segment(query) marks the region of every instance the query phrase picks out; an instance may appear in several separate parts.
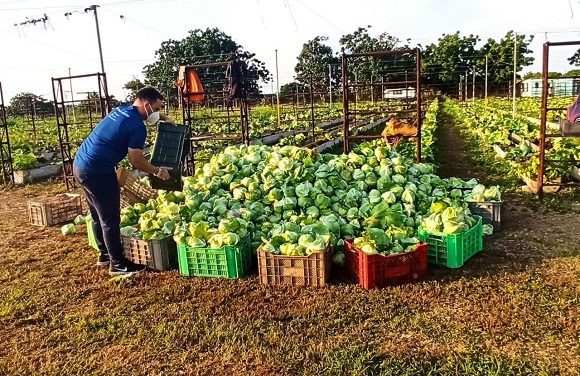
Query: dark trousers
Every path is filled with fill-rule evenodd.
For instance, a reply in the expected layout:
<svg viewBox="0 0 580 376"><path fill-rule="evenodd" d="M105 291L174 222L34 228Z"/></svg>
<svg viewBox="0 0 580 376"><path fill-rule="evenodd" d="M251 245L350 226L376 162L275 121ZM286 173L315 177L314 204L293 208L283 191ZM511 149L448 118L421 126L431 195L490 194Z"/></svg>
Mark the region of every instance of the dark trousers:
<svg viewBox="0 0 580 376"><path fill-rule="evenodd" d="M92 224L97 244L101 254L108 254L113 263L123 260L123 250L120 233L120 189L117 177L114 171L110 173L91 173L80 169L74 166L73 173L78 182L82 185L93 221Z"/></svg>

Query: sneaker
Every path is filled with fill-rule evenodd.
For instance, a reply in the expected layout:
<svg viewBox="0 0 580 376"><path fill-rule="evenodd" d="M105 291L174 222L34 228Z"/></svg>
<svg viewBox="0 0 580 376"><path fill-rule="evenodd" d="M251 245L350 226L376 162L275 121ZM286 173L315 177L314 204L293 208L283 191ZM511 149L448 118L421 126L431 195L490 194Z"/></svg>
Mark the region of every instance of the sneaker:
<svg viewBox="0 0 580 376"><path fill-rule="evenodd" d="M108 254L100 254L96 263L97 266L109 266L110 262L110 259Z"/></svg>
<svg viewBox="0 0 580 376"><path fill-rule="evenodd" d="M124 260L120 262L110 262L109 269L109 274L114 276L115 275L131 275L145 270L146 266L144 265L136 264L128 260Z"/></svg>

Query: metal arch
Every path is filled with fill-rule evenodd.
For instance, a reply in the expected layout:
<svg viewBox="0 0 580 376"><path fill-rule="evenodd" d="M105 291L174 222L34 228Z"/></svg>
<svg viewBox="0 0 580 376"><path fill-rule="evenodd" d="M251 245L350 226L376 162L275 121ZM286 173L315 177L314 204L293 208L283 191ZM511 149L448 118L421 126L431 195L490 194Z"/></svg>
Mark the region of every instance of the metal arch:
<svg viewBox="0 0 580 376"><path fill-rule="evenodd" d="M105 73L94 73L81 75L52 78L52 88L54 100L55 113L60 150L63 166L63 176L67 191L76 187L76 181L73 174L73 161L71 144L69 136L69 126L72 125L67 118L66 108L67 104L74 105L83 101L85 99L73 100L67 101L64 96L63 81L86 78L96 77L99 97L101 117L105 117L110 110L110 98L108 92L106 77ZM90 121L92 128L92 118Z"/></svg>
<svg viewBox="0 0 580 376"><path fill-rule="evenodd" d="M543 196L544 186L555 186L559 187L566 186L580 186L580 183L569 182L567 183L545 183L544 178L546 163L551 162L557 163L564 161L552 160L546 160L546 140L550 138L563 137L579 137L577 136L565 136L561 134L547 134L547 115L549 111L558 109L548 107L549 85L549 59L550 47L569 46L580 45L580 41L566 41L564 42L545 42L543 45L542 83L541 113L540 120L539 160L537 182L537 194L541 199ZM575 162L580 162L580 161L572 161Z"/></svg>
<svg viewBox="0 0 580 376"><path fill-rule="evenodd" d="M14 174L12 157L11 150L8 127L2 87L1 81L0 83L0 155L2 166L2 176L4 185L14 185Z"/></svg>
<svg viewBox="0 0 580 376"><path fill-rule="evenodd" d="M356 139L366 139L377 138L380 136L354 136L351 131L351 117L356 115L357 111L351 111L350 101L350 88L354 88L356 93L357 88L367 85L371 85L371 92L374 92L374 86L381 87L400 84L409 85L414 84L415 88L415 101L416 105L414 110L406 109L407 119L413 111L417 116L417 149L416 159L418 163L422 160L421 139L421 129L423 117L422 93L421 70L421 52L420 48L410 49L366 52L349 54L342 54L342 78L343 100L343 125L344 153L350 152L350 141ZM387 81L377 82L372 82L369 84L349 83L348 75L349 69L349 58L364 57L384 57L386 56L400 56L415 57L415 68L409 73L415 73L415 79L396 82ZM356 98L354 102L356 105Z"/></svg>
<svg viewBox="0 0 580 376"><path fill-rule="evenodd" d="M195 155L195 150L205 142L218 140L249 145L250 140L249 131L249 105L246 97L233 100L239 107L239 117L232 116L233 113L228 106L225 115L219 111L215 111L210 102L218 103L220 101L227 101L225 91L221 90L208 90L204 86L204 102L207 103L212 115L209 119L227 119L228 132L221 135L213 134L210 131L205 134L196 134L196 124L200 119L196 112L201 111L202 107L198 104L188 101L182 90L188 86L188 79L187 74L185 74L183 86L178 87L178 94L181 102L183 123L188 126L190 131L189 142L189 149L187 152L185 164L187 175L194 176L196 165L201 160L196 160ZM186 71L190 69L196 70L199 75L199 70L205 68L224 68L224 74L223 79L227 78L225 73L228 66L232 60L198 64L186 65ZM234 118L240 119L234 122L239 124L239 128L233 129L230 127ZM203 85L204 76L200 77Z"/></svg>

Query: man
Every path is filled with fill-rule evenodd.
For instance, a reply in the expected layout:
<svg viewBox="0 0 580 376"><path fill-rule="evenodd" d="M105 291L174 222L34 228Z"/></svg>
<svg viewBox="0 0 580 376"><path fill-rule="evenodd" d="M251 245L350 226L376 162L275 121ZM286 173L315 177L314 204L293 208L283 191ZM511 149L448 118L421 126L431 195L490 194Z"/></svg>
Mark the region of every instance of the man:
<svg viewBox="0 0 580 376"><path fill-rule="evenodd" d="M133 274L145 269L145 266L132 263L124 257L120 234L120 189L115 170L117 164L128 155L129 160L133 167L146 173L153 174L164 180L170 179L168 168L154 166L146 160L143 154L147 133L144 121L152 125L162 118L167 121L174 122L159 112L163 105L163 96L153 87L145 87L138 91L133 105L123 105L115 109L103 119L81 145L74 159L73 172L75 177L83 187L93 221L93 229L100 252L97 263L100 266L109 266L109 275Z"/></svg>

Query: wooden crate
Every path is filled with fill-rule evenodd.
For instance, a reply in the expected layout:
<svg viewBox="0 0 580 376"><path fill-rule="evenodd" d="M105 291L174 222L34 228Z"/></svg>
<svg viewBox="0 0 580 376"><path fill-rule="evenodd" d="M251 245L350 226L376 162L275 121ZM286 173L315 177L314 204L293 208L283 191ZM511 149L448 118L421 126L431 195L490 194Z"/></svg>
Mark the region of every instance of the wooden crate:
<svg viewBox="0 0 580 376"><path fill-rule="evenodd" d="M81 215L83 211L81 199L81 195L75 194L63 193L54 197L33 199L28 201L28 215L30 223L37 226L50 226L72 221L77 215Z"/></svg>

